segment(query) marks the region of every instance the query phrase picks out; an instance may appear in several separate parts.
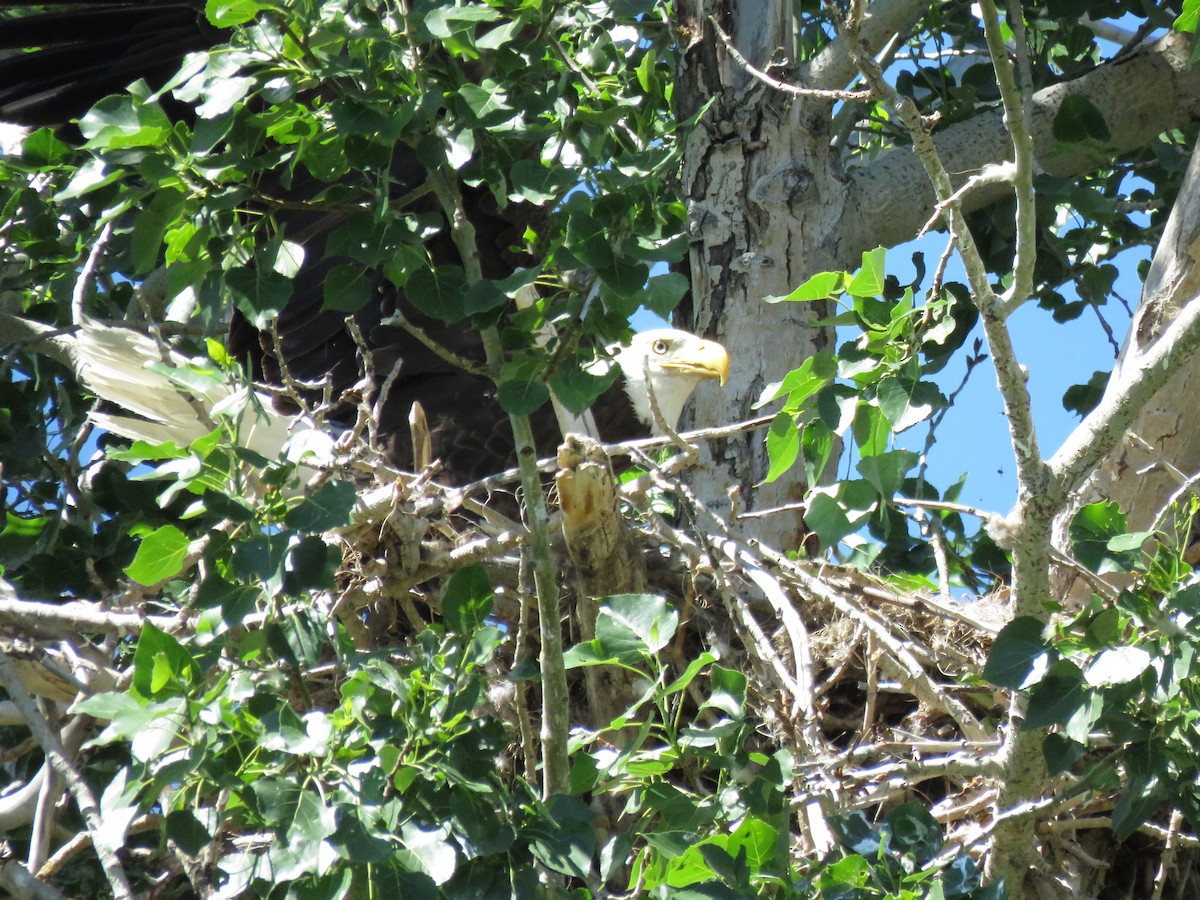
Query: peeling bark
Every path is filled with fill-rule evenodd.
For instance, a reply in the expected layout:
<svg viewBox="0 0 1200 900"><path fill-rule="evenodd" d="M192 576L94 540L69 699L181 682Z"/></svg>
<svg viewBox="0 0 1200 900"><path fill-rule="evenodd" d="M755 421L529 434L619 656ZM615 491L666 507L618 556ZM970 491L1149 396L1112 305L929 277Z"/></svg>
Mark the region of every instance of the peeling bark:
<svg viewBox="0 0 1200 900"><path fill-rule="evenodd" d="M1040 90L1033 95L1029 125L1040 172L1066 177L1082 174L1109 163L1113 157L1143 146L1165 131L1185 126L1200 117L1200 67L1190 66L1191 34L1172 33L1118 63L1102 66L1079 78ZM908 148L896 148L870 164L849 171L844 221L831 234L843 255L854 255L878 246L890 246L911 239L933 213L935 196L921 163ZM956 179L956 188L985 166L1011 158L1011 144L1004 126L1002 110L996 109L935 133L935 142L946 170ZM1063 144L1053 136L1053 122L1064 100L1071 95L1083 95L1103 114L1111 136L1105 145ZM1012 192L1006 183L982 185L962 198L964 213L981 209Z"/></svg>
<svg viewBox="0 0 1200 900"><path fill-rule="evenodd" d="M724 21L719 3L701 0L684 5L683 18L694 41L683 52L678 91L683 103L681 115L690 116L711 97L713 104L689 136L682 184L690 206L692 303L690 329L722 341L735 362L724 391L698 391L692 408L693 422L727 422L748 419L765 386L830 344L830 334L812 326L826 311L817 304L764 304L763 297L786 294L815 272L852 265L818 249L842 219L846 192L841 164L828 145L829 101L784 95L751 78L724 49L707 17ZM759 485L768 468L761 432L707 443L693 483L698 497L713 510L726 510L730 485L737 487L741 506L755 511L796 502L806 489L798 473L768 485ZM780 4L740 5L725 29L747 61L764 68L778 47L788 45L788 34L780 32ZM803 542L804 530L800 514L792 512L757 521L758 536L783 549L796 549ZM747 22L760 23L758 30L744 27ZM763 30L775 22L777 31Z"/></svg>
<svg viewBox="0 0 1200 900"><path fill-rule="evenodd" d="M1177 354L1159 364L1170 373L1170 380L1141 408L1131 425L1120 434L1117 444L1076 493L1071 504L1055 522L1056 545L1070 551L1068 531L1071 519L1081 506L1103 500L1115 501L1126 514L1131 532L1163 527L1171 534L1173 524L1166 512L1170 502L1195 492L1195 477L1200 470L1200 425L1195 398L1200 392L1200 357ZM1103 409L1128 383L1140 377L1155 346L1200 297L1200 153L1194 152L1179 196L1154 255L1129 335L1099 408ZM1055 580L1055 595L1077 605L1085 603L1090 593L1087 585L1066 571Z"/></svg>

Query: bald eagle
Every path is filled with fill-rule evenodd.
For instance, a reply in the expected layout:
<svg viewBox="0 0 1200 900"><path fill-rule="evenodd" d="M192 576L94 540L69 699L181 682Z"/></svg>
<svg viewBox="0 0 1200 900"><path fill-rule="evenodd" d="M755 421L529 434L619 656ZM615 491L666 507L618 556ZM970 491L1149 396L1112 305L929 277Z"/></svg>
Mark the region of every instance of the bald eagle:
<svg viewBox="0 0 1200 900"><path fill-rule="evenodd" d="M304 261L292 278L291 296L269 334L253 324L238 310L233 310L227 343L231 357L246 367L251 382L264 385L324 383L334 398L349 396L340 413L353 416L355 392L371 401L382 450L400 468L413 467L409 417L415 402L424 408L433 447L447 481L465 484L514 464L513 437L491 378L455 366L414 336L412 326L458 358L483 363L481 336L464 322L445 322L418 309L377 270L366 270L372 296L347 325L345 312L325 308L326 278L338 266L362 267L337 238L346 215L305 203L324 187L295 170L269 188L287 209L273 212L284 236L303 247ZM22 5L25 13L0 25L0 121L54 126L70 137L71 120L82 116L96 101L140 78L158 89L176 72L186 52L210 48L226 34L206 21L203 0L109 1ZM265 456L320 450L320 432L289 409L278 410L268 396L247 388L239 399L219 380L184 388L179 378L164 373L159 347L143 335L84 323L79 343L81 378L117 409L97 414L98 425L125 437L186 442L213 427L197 409L244 405L241 437ZM673 428L686 400L700 380L724 380L730 363L721 345L677 331L662 329L635 336L629 344L607 349L621 376L591 407L601 438L613 442L656 432L650 401L653 394L664 421ZM501 208L488 187L458 184L472 226L484 279L499 280L538 263L521 245L522 234L541 231L546 210L511 201ZM428 173L415 150L400 142L391 148L390 183L414 216L443 215L432 192L422 190ZM424 250L434 265L453 269L463 262L445 227L428 233ZM548 404L532 416L539 454L552 454L561 431ZM162 102L168 114L186 121L193 115L187 106L165 95ZM184 365L183 357L170 356L167 367ZM323 388L315 388L306 400L317 400Z"/></svg>
<svg viewBox="0 0 1200 900"><path fill-rule="evenodd" d="M106 431L133 440L159 443L173 441L183 447L212 431L218 411L232 421L239 444L269 459L284 457L296 462L332 462L335 434L304 417L278 413L272 396L249 385L235 386L208 367L174 351L162 352L155 341L139 331L84 321L77 338L77 368L85 384L117 410L92 412L91 419ZM608 348L619 375L604 402L596 406L600 438L614 442L661 433L663 424L674 430L683 408L695 387L704 380L726 381L730 358L721 344L666 327L636 334L627 345ZM456 483L493 473L513 464L512 438L491 386L483 377L451 378L448 373L446 383L458 382L460 395L449 405L445 394L430 393L425 399L431 410L433 451ZM554 420L543 410L534 420L540 453L548 455L559 438ZM393 461L404 468L408 460L398 458L393 444Z"/></svg>

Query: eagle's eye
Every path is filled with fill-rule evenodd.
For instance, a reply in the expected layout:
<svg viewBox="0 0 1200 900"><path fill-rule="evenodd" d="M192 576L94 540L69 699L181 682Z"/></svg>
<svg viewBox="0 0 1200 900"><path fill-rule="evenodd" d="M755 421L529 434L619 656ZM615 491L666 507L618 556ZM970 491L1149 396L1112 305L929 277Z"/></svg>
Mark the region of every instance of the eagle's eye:
<svg viewBox="0 0 1200 900"><path fill-rule="evenodd" d="M661 338L654 341L652 345L652 349L655 354L661 355L667 352L669 348L668 342Z"/></svg>

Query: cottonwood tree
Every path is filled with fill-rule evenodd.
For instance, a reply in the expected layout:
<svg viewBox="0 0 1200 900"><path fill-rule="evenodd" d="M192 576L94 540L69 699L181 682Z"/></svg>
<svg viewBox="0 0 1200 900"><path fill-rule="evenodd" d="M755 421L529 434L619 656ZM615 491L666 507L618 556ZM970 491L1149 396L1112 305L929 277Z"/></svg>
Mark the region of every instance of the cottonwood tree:
<svg viewBox="0 0 1200 900"><path fill-rule="evenodd" d="M1189 548L1194 473L1188 381L1199 330L1191 273L1197 165L1187 167L1200 84L1190 62L1195 11L1114 4L705 4L290 4L285 11L250 2L207 5L229 43L193 57L167 86L138 84L81 118L82 151L45 129L2 162L5 393L0 674L6 774L0 885L26 896L540 896L1187 896L1197 856L1196 603ZM198 397L241 376L220 341L232 305L267 328L296 274L288 212L345 221L325 299L348 314L370 299L375 271L432 315L479 331L517 432L538 401L586 405L592 346L617 337L640 303L724 341L735 362L729 386L696 396L692 439L610 449L619 471L586 443L565 446L549 508L532 467L467 487L394 470L374 449L370 385L334 462L267 460L245 451L239 432L255 409L199 410L212 427L187 446L92 440L89 388L78 379L78 328L90 319L136 325L161 349L151 366ZM1027 303L1046 309L1046 324L1107 311L1123 253L1156 246L1134 330L1111 377L1071 393L1082 424L1060 449L1040 446L1009 317ZM897 435L920 428L927 448L955 403L931 379L951 366L979 379L989 359L1009 422L1019 493L1013 510L974 510ZM538 261L538 286L485 279L473 263L469 191L484 186L497 206L532 206L522 248ZM946 248L907 285L888 275L887 250L932 229ZM417 148L430 174L420 190L395 196L388 162L399 145ZM277 390L318 420L347 405L281 374ZM462 268L431 267L427 242L450 238ZM966 283L946 279L949 256L960 258Z"/></svg>

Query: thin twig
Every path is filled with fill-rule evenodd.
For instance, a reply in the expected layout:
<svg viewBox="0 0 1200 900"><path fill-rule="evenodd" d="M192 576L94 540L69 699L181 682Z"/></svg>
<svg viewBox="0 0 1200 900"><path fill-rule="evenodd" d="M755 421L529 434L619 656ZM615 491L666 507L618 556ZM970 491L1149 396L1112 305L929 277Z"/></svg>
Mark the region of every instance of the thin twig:
<svg viewBox="0 0 1200 900"><path fill-rule="evenodd" d="M423 330L408 319L401 310L397 309L381 324L397 325L417 340L444 362L478 377L492 377L492 372L489 367L470 360L455 353L442 345L432 338Z"/></svg>
<svg viewBox="0 0 1200 900"><path fill-rule="evenodd" d="M96 799L90 787L67 757L61 743L37 708L33 699L10 664L7 655L0 651L0 680L9 696L21 712L26 725L41 745L49 763L65 781L87 826L96 852L116 900L133 900L133 893L116 853L117 847L110 844L103 831L103 824Z"/></svg>
<svg viewBox="0 0 1200 900"><path fill-rule="evenodd" d="M708 16L707 21L713 28L728 53L741 68L756 79L769 87L792 95L810 97L835 101L856 102L871 99L873 95L870 90L852 91L808 88L782 81L755 67L738 50L730 37L723 29L713 16Z"/></svg>
<svg viewBox="0 0 1200 900"><path fill-rule="evenodd" d="M72 321L78 326L83 324L86 318L86 301L87 289L95 274L99 261L112 234L115 225L111 220L106 222L93 244L76 280L73 288L71 308L72 312Z"/></svg>

